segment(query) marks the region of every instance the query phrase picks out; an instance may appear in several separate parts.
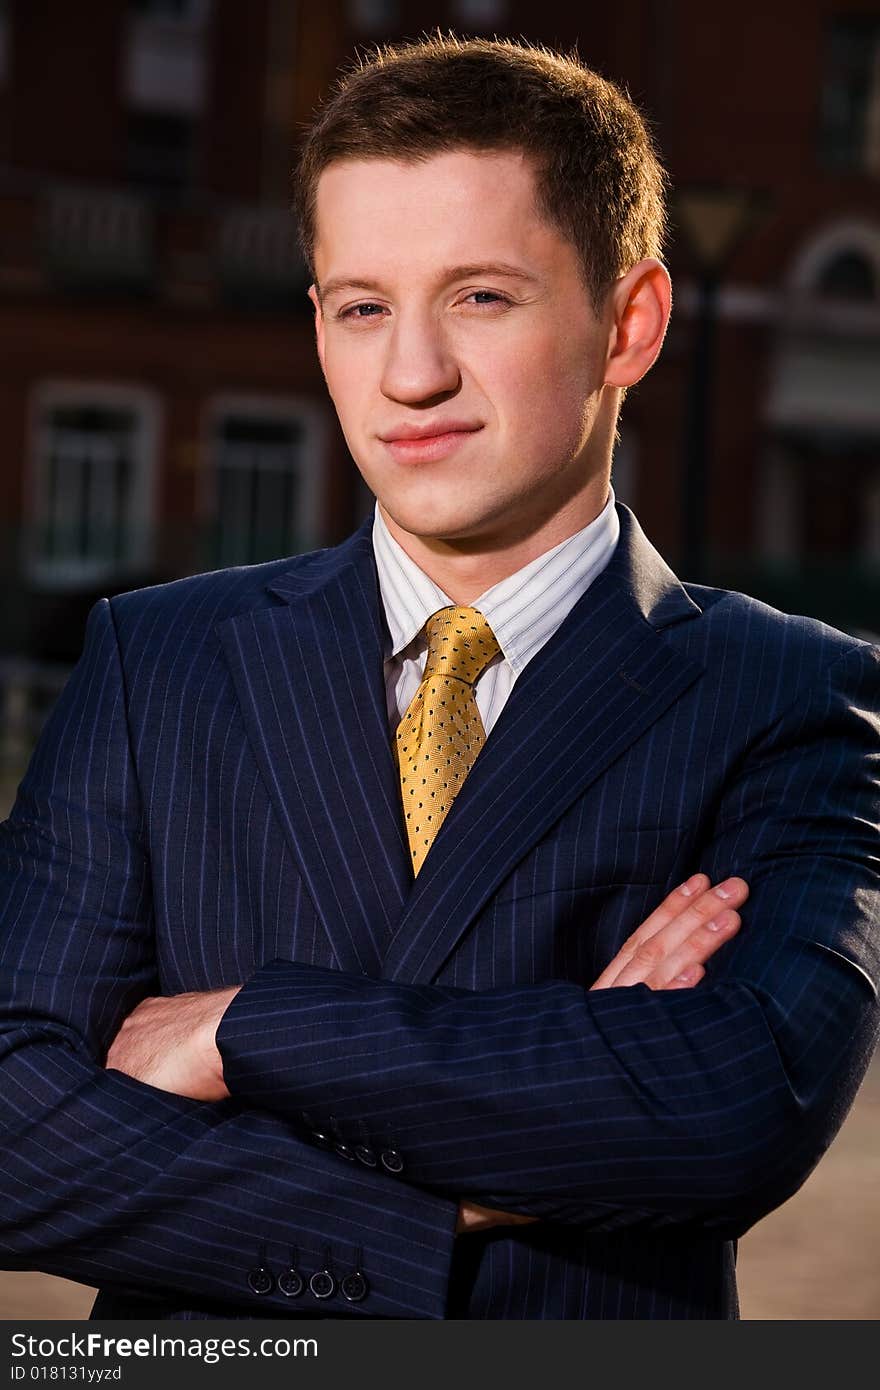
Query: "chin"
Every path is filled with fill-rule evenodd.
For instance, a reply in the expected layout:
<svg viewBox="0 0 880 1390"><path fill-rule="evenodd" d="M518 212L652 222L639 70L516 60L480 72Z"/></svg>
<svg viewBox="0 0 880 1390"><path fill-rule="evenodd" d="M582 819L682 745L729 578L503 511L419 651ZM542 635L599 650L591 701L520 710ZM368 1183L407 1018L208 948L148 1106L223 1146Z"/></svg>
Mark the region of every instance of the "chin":
<svg viewBox="0 0 880 1390"><path fill-rule="evenodd" d="M459 507L444 507L428 508L414 503L402 506L390 504L380 497L381 504L385 512L402 531L426 540L457 540L477 535L488 523L488 519L481 513L465 512Z"/></svg>

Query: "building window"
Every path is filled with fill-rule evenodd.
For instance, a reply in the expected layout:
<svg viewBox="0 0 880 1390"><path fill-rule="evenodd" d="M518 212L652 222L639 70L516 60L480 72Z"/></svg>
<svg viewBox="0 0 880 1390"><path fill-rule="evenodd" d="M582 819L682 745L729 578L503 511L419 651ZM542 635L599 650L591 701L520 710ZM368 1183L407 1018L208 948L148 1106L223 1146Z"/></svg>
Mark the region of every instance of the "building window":
<svg viewBox="0 0 880 1390"><path fill-rule="evenodd" d="M880 478L875 435L839 428L813 426L782 430L769 443L764 461L757 519L762 558L770 564L800 571L811 568L876 569L880 552Z"/></svg>
<svg viewBox="0 0 880 1390"><path fill-rule="evenodd" d="M347 7L349 22L356 31L371 33L390 30L398 26L400 22L400 9L399 0L349 0Z"/></svg>
<svg viewBox="0 0 880 1390"><path fill-rule="evenodd" d="M821 295L863 302L874 300L877 296L877 286L873 264L867 256L856 250L844 250L831 257L822 268L817 281L817 290Z"/></svg>
<svg viewBox="0 0 880 1390"><path fill-rule="evenodd" d="M859 440L834 431L818 431L800 445L798 463L801 482L800 497L800 529L803 556L807 563L855 566L865 562L871 549L869 495L877 484L876 442Z"/></svg>
<svg viewBox="0 0 880 1390"><path fill-rule="evenodd" d="M196 179L195 162L201 117L206 103L208 73L207 56L207 25L210 12L209 0L130 0L124 66L122 77L124 102L128 110L126 167L130 182L168 195L181 192Z"/></svg>
<svg viewBox="0 0 880 1390"><path fill-rule="evenodd" d="M129 181L144 188L171 194L179 192L192 183L194 175L195 124L186 117L156 113L132 113L128 119L126 167Z"/></svg>
<svg viewBox="0 0 880 1390"><path fill-rule="evenodd" d="M205 107L207 77L207 23L210 9L204 0L135 0L129 7L124 77L125 100L131 109L158 113L162 112L197 117Z"/></svg>
<svg viewBox="0 0 880 1390"><path fill-rule="evenodd" d="M827 34L824 78L821 101L821 153L824 163L831 168L880 174L880 16L867 14L836 17L831 21Z"/></svg>
<svg viewBox="0 0 880 1390"><path fill-rule="evenodd" d="M453 18L459 23L475 29L497 26L506 20L507 5L504 0L456 0L453 6Z"/></svg>
<svg viewBox="0 0 880 1390"><path fill-rule="evenodd" d="M313 407L245 401L214 406L209 430L210 490L208 501L211 540L209 561L213 567L253 564L314 548L320 541L319 486L323 465L323 423Z"/></svg>
<svg viewBox="0 0 880 1390"><path fill-rule="evenodd" d="M789 290L802 306L809 300L817 310L828 299L844 299L855 305L872 306L880 297L880 225L867 219L848 218L835 221L821 228L811 235L797 255L787 278Z"/></svg>
<svg viewBox="0 0 880 1390"><path fill-rule="evenodd" d="M157 407L151 393L112 388L46 387L38 395L31 476L28 572L35 584L53 587L84 587L147 570L152 558L153 485L157 431Z"/></svg>

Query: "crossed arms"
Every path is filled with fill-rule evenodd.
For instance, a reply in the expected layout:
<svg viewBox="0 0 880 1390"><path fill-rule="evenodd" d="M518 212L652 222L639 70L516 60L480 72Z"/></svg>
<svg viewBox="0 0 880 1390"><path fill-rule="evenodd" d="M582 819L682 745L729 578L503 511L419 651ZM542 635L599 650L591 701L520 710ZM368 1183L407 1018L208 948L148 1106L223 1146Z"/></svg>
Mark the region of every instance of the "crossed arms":
<svg viewBox="0 0 880 1390"><path fill-rule="evenodd" d="M796 1188L828 1145L859 1083L877 1035L877 915L878 663L869 648L851 648L780 718L731 781L699 867L713 884L734 867L750 885L748 916L697 989L581 988L560 981L481 993L378 981L280 960L266 962L227 1003L216 1036L231 1097L205 1102L137 1079L106 1064L123 1021L159 989L143 816L126 723L118 649L106 604L94 610L84 657L55 711L0 839L4 907L0 932L0 1131L6 1152L0 1184L0 1264L233 1305L287 1311L282 1295L259 1299L246 1284L262 1244L282 1262L291 1243L318 1269L325 1250L361 1252L374 1292L357 1310L380 1316L442 1317L460 1202L601 1230L626 1225L691 1227L736 1235ZM408 1164L401 1178L347 1163L302 1136L303 1110L372 1132L391 1127Z"/></svg>
<svg viewBox="0 0 880 1390"><path fill-rule="evenodd" d="M146 997L126 1018L108 1050L105 1064L149 1085L197 1100L216 1101L229 1097L216 1037L222 1018L242 986L234 986L206 992L190 992L175 996ZM590 989L625 988L641 983L652 989L691 988L704 977L704 963L739 930L742 921L736 909L749 896L745 881L733 877L713 887L705 875L697 874L675 889L632 935ZM526 1223L539 1218L486 1207L461 1199L455 1233L484 1229L493 1225Z"/></svg>

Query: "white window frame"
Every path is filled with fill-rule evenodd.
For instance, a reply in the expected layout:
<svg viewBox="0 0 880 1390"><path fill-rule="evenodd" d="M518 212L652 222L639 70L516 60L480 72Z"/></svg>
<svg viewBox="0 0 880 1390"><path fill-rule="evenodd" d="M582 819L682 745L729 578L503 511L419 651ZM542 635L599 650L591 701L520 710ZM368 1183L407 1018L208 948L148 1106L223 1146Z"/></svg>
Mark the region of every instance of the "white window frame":
<svg viewBox="0 0 880 1390"><path fill-rule="evenodd" d="M825 268L843 253L859 253L873 266L876 283L880 283L880 227L866 220L847 219L836 221L820 229L802 246L789 271L787 283L790 292L803 295L820 295L819 285Z"/></svg>
<svg viewBox="0 0 880 1390"><path fill-rule="evenodd" d="M230 417L250 417L258 421L292 423L299 425L303 432L301 450L302 466L298 483L298 501L300 513L298 529L302 538L302 553L317 548L324 543L324 484L328 462L329 425L326 409L311 398L296 396L278 396L267 394L224 394L210 398L203 413L201 486L199 497L199 507L202 524L207 528L216 525L218 505L216 485L215 451L220 423Z"/></svg>
<svg viewBox="0 0 880 1390"><path fill-rule="evenodd" d="M132 110L186 116L196 119L205 110L209 75L206 39L206 27L209 14L208 0L191 0L189 13L176 17L172 15L131 15L128 24L122 79L125 100Z"/></svg>
<svg viewBox="0 0 880 1390"><path fill-rule="evenodd" d="M154 561L158 453L162 413L158 394L140 386L102 381L50 381L40 383L32 393L29 435L30 447L25 479L25 517L23 569L29 581L37 587L58 590L87 588L149 571ZM50 411L73 407L131 411L136 421L132 451L134 475L129 522L130 547L120 562L101 559L51 559L39 553L37 539L48 510L48 459L54 435L46 417Z"/></svg>

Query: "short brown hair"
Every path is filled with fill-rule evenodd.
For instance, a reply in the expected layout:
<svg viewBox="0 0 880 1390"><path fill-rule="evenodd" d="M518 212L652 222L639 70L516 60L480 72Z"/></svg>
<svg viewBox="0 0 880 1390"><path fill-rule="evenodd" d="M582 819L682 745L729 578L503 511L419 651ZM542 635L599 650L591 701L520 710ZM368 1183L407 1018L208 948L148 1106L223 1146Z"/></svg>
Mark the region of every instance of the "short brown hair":
<svg viewBox="0 0 880 1390"><path fill-rule="evenodd" d="M660 163L645 118L620 88L585 66L577 56L506 39L462 38L438 32L418 40L378 47L366 61L358 55L351 70L338 79L305 136L295 176L295 203L301 251L313 281L317 184L323 169L336 160L380 158L417 162L454 149L521 150L534 160L539 210L578 250L586 288L598 317L611 284L645 256L661 257L666 230L665 195L667 176Z"/></svg>

